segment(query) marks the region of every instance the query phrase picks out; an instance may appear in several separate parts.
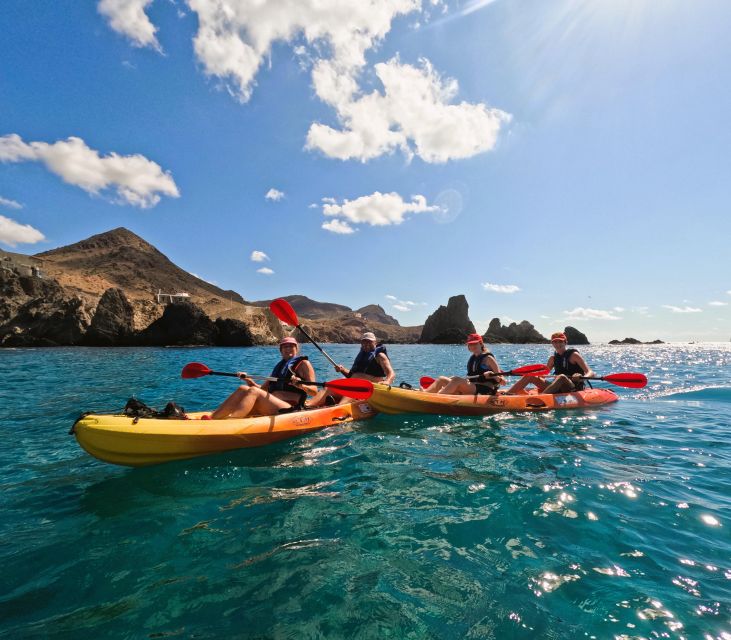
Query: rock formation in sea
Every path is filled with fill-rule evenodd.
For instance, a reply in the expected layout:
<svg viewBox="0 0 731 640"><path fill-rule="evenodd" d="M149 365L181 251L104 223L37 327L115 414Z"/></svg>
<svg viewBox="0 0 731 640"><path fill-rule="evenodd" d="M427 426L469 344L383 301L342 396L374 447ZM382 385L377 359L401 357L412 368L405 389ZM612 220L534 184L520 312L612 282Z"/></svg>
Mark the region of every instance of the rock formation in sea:
<svg viewBox="0 0 731 640"><path fill-rule="evenodd" d="M482 339L487 343L534 344L544 344L550 341L537 331L532 323L525 320L519 323L512 322L510 325L502 325L499 318L493 318L489 324L488 328Z"/></svg>
<svg viewBox="0 0 731 640"><path fill-rule="evenodd" d="M565 326L564 332L567 338L569 345L589 345L590 343L586 335L577 329L570 326Z"/></svg>
<svg viewBox="0 0 731 640"><path fill-rule="evenodd" d="M643 342L637 339L631 337L627 337L622 340L615 339L609 341L609 344L614 345L644 345L665 344L662 340L657 339L653 341L647 342Z"/></svg>
<svg viewBox="0 0 731 640"><path fill-rule="evenodd" d="M424 325L419 339L419 343L442 344L450 344L463 343L469 333L476 333L475 327L468 315L469 305L464 295L458 295L449 298L447 305L442 305L428 317Z"/></svg>
<svg viewBox="0 0 731 640"><path fill-rule="evenodd" d="M104 293L98 303L89 328L84 338L84 344L98 346L122 346L132 344L135 338L134 317L134 308L120 288L109 288Z"/></svg>

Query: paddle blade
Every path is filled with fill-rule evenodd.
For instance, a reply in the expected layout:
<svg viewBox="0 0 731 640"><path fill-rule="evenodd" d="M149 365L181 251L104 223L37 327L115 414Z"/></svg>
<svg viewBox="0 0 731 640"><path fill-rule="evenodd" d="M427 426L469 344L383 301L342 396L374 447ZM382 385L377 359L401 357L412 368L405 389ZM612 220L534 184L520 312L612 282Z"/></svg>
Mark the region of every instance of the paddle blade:
<svg viewBox="0 0 731 640"><path fill-rule="evenodd" d="M600 378L603 380L619 386L630 388L644 388L647 384L647 378L644 374L638 373L624 372L622 373L611 374Z"/></svg>
<svg viewBox="0 0 731 640"><path fill-rule="evenodd" d="M299 325L298 316L290 304L285 300L280 298L272 301L269 306L272 313L280 320L286 324L295 327Z"/></svg>
<svg viewBox="0 0 731 640"><path fill-rule="evenodd" d="M361 379L352 378L348 379L339 379L326 382L322 385L328 389L332 390L343 396L359 400L365 400L371 397L373 390L373 385L370 381Z"/></svg>
<svg viewBox="0 0 731 640"><path fill-rule="evenodd" d="M422 376L419 381L421 388L427 388L432 385L435 381L435 379L431 377L427 376Z"/></svg>
<svg viewBox="0 0 731 640"><path fill-rule="evenodd" d="M545 364L532 364L530 365L526 365L512 370L510 373L514 375L545 375L549 372L546 368Z"/></svg>
<svg viewBox="0 0 731 640"><path fill-rule="evenodd" d="M211 369L205 365L201 363L193 362L193 363L186 364L181 373L181 377L185 379L190 379L202 377L211 374Z"/></svg>

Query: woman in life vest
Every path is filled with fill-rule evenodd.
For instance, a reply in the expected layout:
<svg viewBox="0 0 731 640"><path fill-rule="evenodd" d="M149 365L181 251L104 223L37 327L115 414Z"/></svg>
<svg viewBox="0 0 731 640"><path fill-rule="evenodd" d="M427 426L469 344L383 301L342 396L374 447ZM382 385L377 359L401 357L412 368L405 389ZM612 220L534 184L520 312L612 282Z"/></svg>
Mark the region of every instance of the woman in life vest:
<svg viewBox="0 0 731 640"><path fill-rule="evenodd" d="M262 415L271 415L302 406L307 395L315 395L317 388L306 383L316 381L315 371L306 356L299 355L299 344L294 337L284 337L279 344L281 359L273 369L271 377L279 378L277 382L267 381L260 385L243 372L238 375L246 384L241 386L211 414L211 419L242 418L251 414Z"/></svg>
<svg viewBox="0 0 731 640"><path fill-rule="evenodd" d="M556 377L552 383L547 383L544 378L532 376L524 376L508 390L507 394L514 394L525 393L525 388L532 383L540 393L565 393L575 391L580 391L584 389L584 377L595 377L594 373L576 349L568 348L566 336L562 331L551 335L551 343L554 349L554 354L549 357L546 368L553 369Z"/></svg>
<svg viewBox="0 0 731 640"><path fill-rule="evenodd" d="M497 395L500 385L504 383L504 378L493 374L500 373L500 368L493 354L485 347L482 337L477 333L468 335L466 344L471 354L467 364L467 377L451 377L441 376L423 391L431 393L466 395Z"/></svg>
<svg viewBox="0 0 731 640"><path fill-rule="evenodd" d="M336 371L348 378L358 378L391 385L396 376L384 345L378 343L376 337L373 332L365 332L361 339L361 347L350 369L347 369L341 365L334 366ZM308 403L308 407L312 408L335 402L352 402L349 398L341 396L331 391L322 391Z"/></svg>

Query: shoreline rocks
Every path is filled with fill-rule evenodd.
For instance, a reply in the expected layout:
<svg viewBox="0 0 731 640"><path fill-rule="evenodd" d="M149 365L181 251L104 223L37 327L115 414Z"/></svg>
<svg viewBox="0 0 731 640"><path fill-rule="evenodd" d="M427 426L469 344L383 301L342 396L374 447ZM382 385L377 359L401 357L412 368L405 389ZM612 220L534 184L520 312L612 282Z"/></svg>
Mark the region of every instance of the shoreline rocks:
<svg viewBox="0 0 731 640"><path fill-rule="evenodd" d="M586 335L577 329L570 326L566 326L564 330L569 345L589 345L590 343Z"/></svg>

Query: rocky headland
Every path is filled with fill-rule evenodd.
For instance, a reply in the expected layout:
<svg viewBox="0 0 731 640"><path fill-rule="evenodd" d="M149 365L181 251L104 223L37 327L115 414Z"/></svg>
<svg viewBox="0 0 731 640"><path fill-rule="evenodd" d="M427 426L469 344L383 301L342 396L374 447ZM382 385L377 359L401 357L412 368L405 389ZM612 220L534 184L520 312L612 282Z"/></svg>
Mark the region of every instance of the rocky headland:
<svg viewBox="0 0 731 640"><path fill-rule="evenodd" d="M244 346L275 344L289 330L268 310L269 300L247 302L239 293L219 287L185 271L147 241L127 229L117 228L69 245L31 256L0 251L0 347L61 346L148 346L189 345ZM423 326L402 326L377 303L355 309L339 304L314 300L303 295L284 296L295 309L305 329L319 342L358 343L364 331L373 331L381 342L394 343L460 344L476 329L469 316L469 305L464 295L453 296L426 319ZM528 320L504 325L494 317L483 337L487 343L542 344L550 342ZM571 345L590 344L584 334L572 327L564 328ZM637 344L629 339L611 344Z"/></svg>

